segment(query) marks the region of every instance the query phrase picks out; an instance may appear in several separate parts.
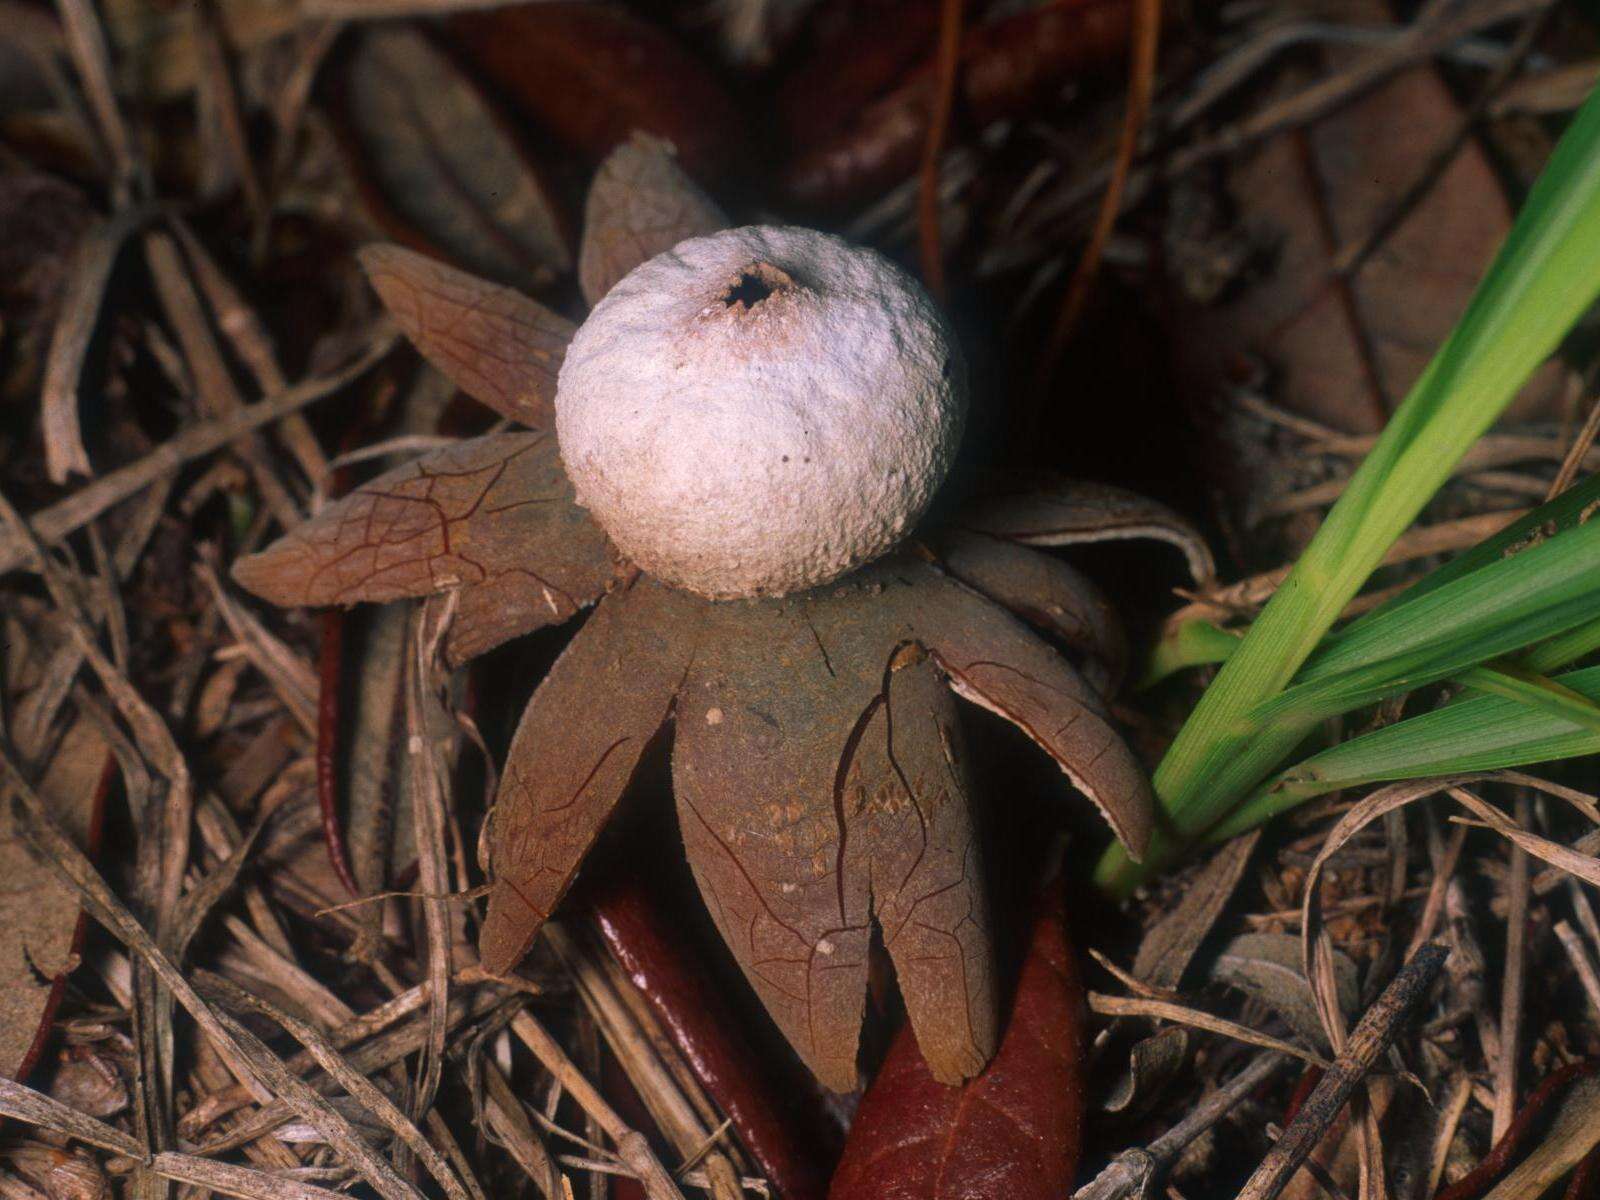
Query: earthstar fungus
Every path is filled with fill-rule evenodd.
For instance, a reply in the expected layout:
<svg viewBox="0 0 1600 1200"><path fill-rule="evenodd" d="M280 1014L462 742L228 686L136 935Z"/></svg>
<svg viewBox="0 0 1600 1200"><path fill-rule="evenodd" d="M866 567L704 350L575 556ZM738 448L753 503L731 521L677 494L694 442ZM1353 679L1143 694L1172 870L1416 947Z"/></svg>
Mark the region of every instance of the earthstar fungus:
<svg viewBox="0 0 1600 1200"><path fill-rule="evenodd" d="M714 599L780 595L825 583L892 548L921 516L952 462L965 418L965 371L952 335L935 306L918 285L884 257L805 228L745 227L687 240L637 266L601 299L568 346L556 396L556 426L561 453L579 499L627 557L654 577Z"/></svg>
<svg viewBox="0 0 1600 1200"><path fill-rule="evenodd" d="M673 725L672 774L684 847L709 912L774 1021L824 1084L852 1090L874 924L892 961L919 1046L937 1078L954 1084L980 1071L997 1045L997 988L955 694L1013 721L1052 757L1136 855L1149 837L1153 806L1145 774L1107 718L1104 696L1119 679L1124 655L1111 609L1085 578L1032 546L1100 539L1119 527L1200 545L1180 517L1126 492L1062 483L978 507L908 546L904 541L944 474L960 432L965 395L961 361L944 321L915 284L881 257L810 231L751 227L701 237L724 221L657 141L636 136L596 176L579 260L587 290L617 280L579 331L531 299L394 246L368 247L361 259L378 293L417 348L468 393L529 430L465 440L375 478L233 570L238 582L277 605L346 604L457 592L444 655L456 666L511 638L595 608L530 699L509 750L487 836L491 892L479 944L485 970L511 971L561 899L656 733Z"/></svg>

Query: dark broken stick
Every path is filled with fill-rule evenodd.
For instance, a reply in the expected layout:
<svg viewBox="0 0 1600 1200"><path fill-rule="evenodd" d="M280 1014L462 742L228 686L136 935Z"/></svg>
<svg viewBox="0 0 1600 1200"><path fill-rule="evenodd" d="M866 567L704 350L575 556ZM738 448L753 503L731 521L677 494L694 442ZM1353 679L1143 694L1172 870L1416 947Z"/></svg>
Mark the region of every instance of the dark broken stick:
<svg viewBox="0 0 1600 1200"><path fill-rule="evenodd" d="M1312 1092L1291 1123L1238 1195L1238 1200L1269 1200L1277 1196L1325 1133L1362 1079L1403 1029L1441 971L1450 950L1441 942L1430 942L1419 948L1357 1024L1345 1049Z"/></svg>
<svg viewBox="0 0 1600 1200"><path fill-rule="evenodd" d="M1073 1194L1072 1200L1128 1200L1150 1194L1156 1176L1170 1167L1193 1141L1231 1111L1238 1103L1295 1061L1277 1052L1268 1052L1258 1057L1225 1084L1205 1097L1183 1120L1145 1147L1135 1147L1121 1153L1091 1181Z"/></svg>

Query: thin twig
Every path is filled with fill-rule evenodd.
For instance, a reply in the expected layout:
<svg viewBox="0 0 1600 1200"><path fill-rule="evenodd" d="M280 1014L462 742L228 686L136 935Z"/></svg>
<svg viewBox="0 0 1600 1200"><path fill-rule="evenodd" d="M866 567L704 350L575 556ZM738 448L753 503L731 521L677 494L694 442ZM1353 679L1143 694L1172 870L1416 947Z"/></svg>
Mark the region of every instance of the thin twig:
<svg viewBox="0 0 1600 1200"><path fill-rule="evenodd" d="M1526 957L1526 930L1529 898L1530 856L1522 847L1514 844L1511 851L1509 876L1507 882L1507 929L1500 1006L1499 1054L1494 1075L1495 1104L1492 1122L1492 1136L1497 1139L1505 1133L1515 1113L1517 1094L1517 1070L1522 1026ZM1520 791L1515 802L1516 822L1525 829L1531 821L1531 801L1527 791Z"/></svg>
<svg viewBox="0 0 1600 1200"><path fill-rule="evenodd" d="M1090 1182L1074 1193L1072 1200L1128 1200L1149 1195L1156 1176L1168 1169L1191 1143L1229 1113L1243 1100L1284 1070L1293 1060L1277 1053L1267 1053L1258 1057L1225 1084L1199 1101L1182 1120L1147 1146L1130 1149L1119 1155Z"/></svg>
<svg viewBox="0 0 1600 1200"><path fill-rule="evenodd" d="M1600 398L1591 407L1583 425L1579 430L1548 489L1546 499L1552 499L1569 488L1582 468L1600 430Z"/></svg>
<svg viewBox="0 0 1600 1200"><path fill-rule="evenodd" d="M326 374L312 377L275 396L217 418L200 421L127 466L108 473L64 499L37 512L27 519L35 537L46 546L55 544L112 507L195 460L336 393L360 377L391 350L399 335L386 320L367 333L359 355L348 365ZM29 560L27 542L9 532L0 531L0 575L18 568Z"/></svg>
<svg viewBox="0 0 1600 1200"><path fill-rule="evenodd" d="M1102 1015L1123 1016L1140 1016L1164 1019L1222 1035L1243 1042L1297 1057L1313 1066L1328 1069L1333 1065L1320 1056L1289 1043L1199 1010L1161 1000L1138 997L1118 997L1092 992L1087 995L1090 1010Z"/></svg>
<svg viewBox="0 0 1600 1200"><path fill-rule="evenodd" d="M923 278L930 292L937 298L944 299L946 285L940 215L940 167L950 126L958 78L962 24L962 0L941 0L939 35L936 63L936 87L920 168L917 201L919 241Z"/></svg>
<svg viewBox="0 0 1600 1200"><path fill-rule="evenodd" d="M289 1013L247 992L215 973L202 971L195 978L202 992L238 1011L254 1012L269 1018L278 1024L306 1049L319 1065L354 1099L360 1103L412 1150L452 1200L470 1200L467 1190L439 1154L410 1120L377 1088L363 1075L352 1068L329 1040L312 1026Z"/></svg>
<svg viewBox="0 0 1600 1200"><path fill-rule="evenodd" d="M1099 271L1101 261L1122 206L1122 198L1153 100L1162 17L1160 0L1135 0L1130 55L1128 94L1116 156L1089 241L1066 288L1064 299L1039 360L1034 385L1040 388L1052 376L1081 318Z"/></svg>
<svg viewBox="0 0 1600 1200"><path fill-rule="evenodd" d="M431 729L430 707L436 703L438 651L451 620L460 593L450 593L441 605L431 600L419 607L414 623L414 634L408 659L405 715L413 829L421 888L426 895L421 901L426 937L426 968L430 999L430 1038L422 1061L412 1105L413 1116L419 1120L431 1105L441 1081L445 1046L445 1021L452 964L448 906L442 895L450 889L439 750Z"/></svg>
<svg viewBox="0 0 1600 1200"><path fill-rule="evenodd" d="M1593 1016L1600 1017L1600 978L1577 930L1567 920L1557 920L1553 929L1575 971L1589 1001Z"/></svg>
<svg viewBox="0 0 1600 1200"><path fill-rule="evenodd" d="M593 1116L617 1148L618 1155L641 1180L651 1200L683 1200L682 1193L656 1157L643 1135L629 1127L604 1099L596 1088L576 1067L559 1044L530 1013L525 1010L512 1019L511 1028L586 1112Z"/></svg>
<svg viewBox="0 0 1600 1200"><path fill-rule="evenodd" d="M122 207L148 189L145 171L115 98L109 54L102 26L89 0L58 0L66 41L112 163L114 179L113 188L117 206Z"/></svg>
<svg viewBox="0 0 1600 1200"><path fill-rule="evenodd" d="M1419 949L1384 990L1351 1033L1345 1047L1285 1131L1238 1194L1238 1200L1270 1200L1277 1195L1320 1140L1354 1090L1409 1021L1443 967L1449 951L1442 943L1432 942Z"/></svg>

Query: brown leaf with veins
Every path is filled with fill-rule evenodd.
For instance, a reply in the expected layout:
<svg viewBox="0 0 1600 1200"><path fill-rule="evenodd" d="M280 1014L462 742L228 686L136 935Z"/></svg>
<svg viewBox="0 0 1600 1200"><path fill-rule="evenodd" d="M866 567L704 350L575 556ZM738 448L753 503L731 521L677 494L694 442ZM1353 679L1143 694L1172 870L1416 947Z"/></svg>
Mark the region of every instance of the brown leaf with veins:
<svg viewBox="0 0 1600 1200"><path fill-rule="evenodd" d="M469 439L394 469L361 486L260 553L235 561L232 576L244 587L277 605L321 606L414 597L460 588L462 597L446 643L447 656L456 664L533 629L564 621L605 592L617 569L606 535L575 504L551 433L517 432Z"/></svg>
<svg viewBox="0 0 1600 1200"><path fill-rule="evenodd" d="M838 1092L856 1087L856 1051L866 992L870 935L870 848L864 838L850 839L845 796L848 785L882 787L886 780L865 772L880 763L869 747L858 757L865 724L880 703L892 645L829 646L814 623L809 596L784 600L708 605L703 643L679 699L672 772L681 833L701 893L718 928L772 1017L819 1080Z"/></svg>
<svg viewBox="0 0 1600 1200"><path fill-rule="evenodd" d="M635 267L685 239L722 230L729 223L724 213L679 166L670 143L638 131L611 153L601 165L588 191L578 270L583 294L590 305L596 304L616 282Z"/></svg>
<svg viewBox="0 0 1600 1200"><path fill-rule="evenodd" d="M950 574L1085 656L1084 674L1103 697L1113 695L1125 675L1129 653L1125 634L1106 596L1085 576L1061 560L991 535L952 530L937 539L941 563Z"/></svg>
<svg viewBox="0 0 1600 1200"><path fill-rule="evenodd" d="M536 690L514 736L490 821L489 860L493 884L479 948L484 970L500 975L511 970L526 953L538 931L565 892L631 776L642 752L669 716L695 644L701 601L642 578L604 599Z"/></svg>
<svg viewBox="0 0 1600 1200"><path fill-rule="evenodd" d="M1169 542L1181 551L1197 584L1215 577L1215 563L1206 541L1192 523L1164 504L1115 485L1055 477L1031 481L1029 486L982 496L962 512L956 523L962 528L1026 545L1055 547L1109 541L1145 538Z"/></svg>
<svg viewBox="0 0 1600 1200"><path fill-rule="evenodd" d="M1198 429L1212 432L1217 442L1197 457L1225 492L1231 516L1248 529L1271 500L1325 478L1331 464L1303 454L1301 440L1272 428L1233 399L1252 361L1266 364L1272 404L1337 431L1354 434L1379 431L1453 327L1511 224L1511 208L1488 154L1470 138L1376 251L1351 274L1338 271L1341 255L1367 238L1426 169L1436 147L1454 135L1461 111L1430 63L1397 74L1356 101L1304 128L1297 127L1230 161L1222 178L1227 195L1216 208L1238 208L1237 223L1270 248L1268 269L1249 273L1219 304L1201 305L1180 294L1172 340ZM1534 374L1508 412L1509 421L1561 419L1561 368L1552 363ZM1295 554L1321 522L1319 513L1302 512L1289 519L1276 539L1253 538L1246 560L1269 565ZM1369 50L1335 46L1317 51L1307 62L1321 66L1279 74L1275 94L1295 90L1346 69ZM1393 20L1389 4L1370 2L1359 6L1380 23Z"/></svg>
<svg viewBox="0 0 1600 1200"><path fill-rule="evenodd" d="M576 325L514 289L492 283L395 244L374 244L361 249L357 256L378 296L410 342L457 386L504 418L538 429L553 429L556 381L565 352Z"/></svg>
<svg viewBox="0 0 1600 1200"><path fill-rule="evenodd" d="M342 78L339 133L362 188L362 197L374 220L396 239L500 282L541 284L570 268L571 258L562 220L535 165L476 83L419 31L398 26L364 28Z"/></svg>

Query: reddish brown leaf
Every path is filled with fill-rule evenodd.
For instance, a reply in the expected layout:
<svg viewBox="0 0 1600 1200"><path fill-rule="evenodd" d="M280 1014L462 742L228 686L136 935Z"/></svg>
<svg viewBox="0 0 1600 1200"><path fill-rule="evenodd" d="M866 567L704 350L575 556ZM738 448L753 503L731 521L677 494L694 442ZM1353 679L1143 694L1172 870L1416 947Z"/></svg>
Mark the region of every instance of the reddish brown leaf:
<svg viewBox="0 0 1600 1200"><path fill-rule="evenodd" d="M467 393L507 419L538 429L553 429L553 406L557 375L575 325L516 290L498 285L396 245L369 245L357 254L372 286L407 337L428 360Z"/></svg>
<svg viewBox="0 0 1600 1200"><path fill-rule="evenodd" d="M461 596L447 644L448 655L457 663L532 629L563 621L600 596L614 576L615 564L605 535L575 504L550 433L507 433L460 442L389 472L361 486L260 553L236 561L232 575L242 585L276 605L317 606L400 599L460 588Z"/></svg>
<svg viewBox="0 0 1600 1200"><path fill-rule="evenodd" d="M616 6L551 1L458 16L447 22L448 34L484 79L519 105L528 118L596 162L638 130L670 141L694 177L715 181L733 164L744 141L739 112L710 74L669 35Z"/></svg>
<svg viewBox="0 0 1600 1200"><path fill-rule="evenodd" d="M471 80L419 32L401 27L366 28L342 78L340 129L373 216L397 240L477 274L506 283L539 284L570 268L570 255L560 219L533 164Z"/></svg>
<svg viewBox="0 0 1600 1200"><path fill-rule="evenodd" d="M670 144L646 134L637 133L611 153L602 165L589 189L579 261L579 279L585 298L592 305L598 302L622 276L638 265L687 238L711 233L728 225L722 210L678 167Z"/></svg>
<svg viewBox="0 0 1600 1200"><path fill-rule="evenodd" d="M1215 562L1203 537L1190 521L1161 503L1115 485L1063 478L1048 478L1018 490L987 494L962 512L956 523L962 528L1027 545L1055 547L1107 541L1145 538L1166 541L1182 551L1195 582L1205 582L1215 576Z"/></svg>
<svg viewBox="0 0 1600 1200"><path fill-rule="evenodd" d="M939 539L941 562L952 575L1085 656L1084 674L1102 695L1114 694L1126 670L1128 649L1122 626L1108 600L1092 582L1070 566L1050 556L992 536L954 530Z"/></svg>
<svg viewBox="0 0 1600 1200"><path fill-rule="evenodd" d="M856 1048L865 998L871 917L877 915L926 1054L940 1077L959 1081L981 1068L994 1047L994 996L987 928L953 708L930 662L909 643L898 604L871 579L786 600L709 606L705 636L679 699L674 781L685 847L713 918L775 1021L824 1084L840 1092L855 1088Z"/></svg>
<svg viewBox="0 0 1600 1200"><path fill-rule="evenodd" d="M1125 0L1051 0L1035 9L974 27L962 40L957 108L973 127L1028 111L1057 92L1063 80L1088 69L1122 63L1131 25L1131 5ZM830 131L830 136L793 157L782 175L782 187L799 203L827 206L845 204L869 196L905 178L916 166L936 97L935 67L930 60L889 94L857 111L848 124Z"/></svg>
<svg viewBox="0 0 1600 1200"><path fill-rule="evenodd" d="M909 1030L902 1030L859 1108L830 1191L830 1200L1054 1200L1069 1194L1079 1163L1085 1102L1086 1017L1083 991L1059 901L1036 921L999 1050L987 1070L958 1089L938 1083L922 1060Z"/></svg>
<svg viewBox="0 0 1600 1200"><path fill-rule="evenodd" d="M698 612L703 604L643 578L604 599L536 690L514 736L490 821L489 852L492 888L479 951L485 970L499 974L511 970L527 951L542 924L560 900L633 773L640 755L666 719L694 648Z"/></svg>
<svg viewBox="0 0 1600 1200"><path fill-rule="evenodd" d="M932 53L938 32L939 6L914 0L885 0L875 3L822 5L810 24L808 43L793 54L793 66L782 75L774 100L775 113L792 146L809 146L831 140L859 117L863 109L893 90Z"/></svg>
<svg viewBox="0 0 1600 1200"><path fill-rule="evenodd" d="M342 665L345 614L337 609L322 613L318 660L317 741L315 758L317 793L324 841L334 873L352 897L361 896L361 890L353 875L345 843L338 801L340 701L340 669Z"/></svg>
<svg viewBox="0 0 1600 1200"><path fill-rule="evenodd" d="M698 964L673 915L672 899L642 871L611 871L586 889L599 928L611 951L674 1040L695 1075L726 1116L754 1161L755 1169L787 1200L817 1200L827 1192L829 1146L837 1153L836 1139L824 1136L827 1123L812 1103L817 1090L780 1077L782 1064L764 1058L740 1037L741 1022Z"/></svg>

